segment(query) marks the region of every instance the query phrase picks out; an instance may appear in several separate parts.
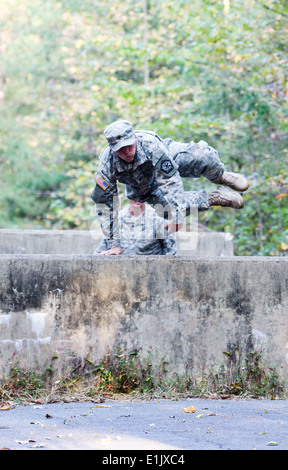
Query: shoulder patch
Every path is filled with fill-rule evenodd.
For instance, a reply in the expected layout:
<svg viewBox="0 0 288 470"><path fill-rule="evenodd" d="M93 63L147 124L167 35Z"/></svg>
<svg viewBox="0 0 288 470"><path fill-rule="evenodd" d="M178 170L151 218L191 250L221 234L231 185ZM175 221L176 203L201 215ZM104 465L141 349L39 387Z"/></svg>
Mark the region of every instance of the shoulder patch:
<svg viewBox="0 0 288 470"><path fill-rule="evenodd" d="M160 166L162 172L169 174L174 167L170 159L166 159L166 160L163 159Z"/></svg>
<svg viewBox="0 0 288 470"><path fill-rule="evenodd" d="M97 185L98 184L103 190L105 190L109 187L109 183L104 180L103 178L99 176L95 181Z"/></svg>
<svg viewBox="0 0 288 470"><path fill-rule="evenodd" d="M170 177L174 175L177 171L178 167L174 161L169 155L163 154L156 164L156 168L160 170L161 173L165 176Z"/></svg>

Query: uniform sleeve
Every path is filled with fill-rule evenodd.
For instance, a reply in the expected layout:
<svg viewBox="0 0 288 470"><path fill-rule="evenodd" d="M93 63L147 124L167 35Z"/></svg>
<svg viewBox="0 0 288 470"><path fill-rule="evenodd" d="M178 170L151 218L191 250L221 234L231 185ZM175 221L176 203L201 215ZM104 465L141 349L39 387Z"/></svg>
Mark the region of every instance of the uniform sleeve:
<svg viewBox="0 0 288 470"><path fill-rule="evenodd" d="M95 179L94 178L95 184L94 189L91 195L92 200L96 203L96 215L98 216L103 234L107 241L108 249L121 246L119 234L119 225L118 221L119 203L117 186L117 182L111 170L111 163L109 159L109 153L105 155L100 156L100 161L97 173Z"/></svg>
<svg viewBox="0 0 288 470"><path fill-rule="evenodd" d="M169 231L165 228L165 223L164 219L159 217L155 214L155 221L156 231L155 235L158 240L158 241L161 246L161 254L164 255L176 255L177 251L176 234L174 233L168 236L167 232Z"/></svg>
<svg viewBox="0 0 288 470"><path fill-rule="evenodd" d="M175 239L170 238L166 238L162 240L161 239L162 245L162 255L173 255L173 256L177 255L177 244Z"/></svg>
<svg viewBox="0 0 288 470"><path fill-rule="evenodd" d="M173 223L178 224L184 223L186 215L186 203L182 179L177 171L173 176L169 177L164 176L160 171L156 171L156 183L157 187L153 194L155 197L157 202L156 205L160 207L154 207L158 215L164 217L163 212L161 215L161 210L168 215L168 217Z"/></svg>
<svg viewBox="0 0 288 470"><path fill-rule="evenodd" d="M103 252L104 251L108 250L108 246L107 239L103 237L101 241L100 242L100 243L96 249L93 254L96 255L97 255Z"/></svg>
<svg viewBox="0 0 288 470"><path fill-rule="evenodd" d="M184 193L184 189L181 177L178 171L178 167L177 165L171 156L168 149L161 142L154 140L151 144L149 150L152 155L152 160L155 171L155 181L152 193L155 208L158 215L164 218L163 211L167 214L169 219L175 224L179 224L184 222L186 215L186 202Z"/></svg>

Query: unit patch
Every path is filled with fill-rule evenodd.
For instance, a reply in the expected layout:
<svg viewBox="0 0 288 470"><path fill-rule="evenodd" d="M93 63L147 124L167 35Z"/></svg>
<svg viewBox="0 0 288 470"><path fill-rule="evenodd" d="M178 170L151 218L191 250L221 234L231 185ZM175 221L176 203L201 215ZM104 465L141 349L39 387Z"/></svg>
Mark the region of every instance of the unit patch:
<svg viewBox="0 0 288 470"><path fill-rule="evenodd" d="M155 166L158 170L159 169L162 174L167 177L171 177L172 176L177 172L178 168L177 164L174 161L174 160L167 155L166 154L162 154L162 155L158 160Z"/></svg>
<svg viewBox="0 0 288 470"><path fill-rule="evenodd" d="M106 182L103 178L99 176L95 181L103 190L105 190L109 187L109 183Z"/></svg>
<svg viewBox="0 0 288 470"><path fill-rule="evenodd" d="M162 160L161 165L161 169L163 172L168 174L173 168L174 168L172 163L171 160L167 159L168 160Z"/></svg>

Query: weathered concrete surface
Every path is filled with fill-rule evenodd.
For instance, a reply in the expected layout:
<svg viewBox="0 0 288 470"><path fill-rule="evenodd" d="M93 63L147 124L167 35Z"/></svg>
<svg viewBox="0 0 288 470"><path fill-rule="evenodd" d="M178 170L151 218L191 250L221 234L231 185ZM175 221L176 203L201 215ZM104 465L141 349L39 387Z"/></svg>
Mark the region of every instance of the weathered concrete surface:
<svg viewBox="0 0 288 470"><path fill-rule="evenodd" d="M94 230L34 230L0 229L0 254L77 254L86 255L93 254L100 242L102 235L100 231ZM177 234L178 254L189 256L193 255L202 256L233 256L233 237L230 233L214 232L196 232L182 232Z"/></svg>
<svg viewBox="0 0 288 470"><path fill-rule="evenodd" d="M17 406L0 414L0 440L2 448L14 450L90 450L102 451L93 455L93 463L96 468L103 467L104 458L109 457L108 450L129 450L125 455L137 460L135 466L127 462L123 468L139 469L154 463L157 468L173 468L177 461L181 469L193 468L195 464L195 453L186 452L182 461L180 450L259 450L274 451L288 450L287 432L288 420L288 400L215 400L190 398L183 400L107 400L101 405L89 402L65 403L52 403L34 406ZM151 459L152 450L165 450L157 455L159 460ZM192 406L196 408L196 413L184 413L183 409ZM135 450L148 451L133 454ZM165 456L170 459L165 463ZM112 458L116 455L113 451Z"/></svg>
<svg viewBox="0 0 288 470"><path fill-rule="evenodd" d="M12 254L93 254L101 239L101 233L97 231L81 230L29 230L7 229L0 229L0 253L5 254L11 253Z"/></svg>
<svg viewBox="0 0 288 470"><path fill-rule="evenodd" d="M55 354L59 358L53 361L53 366L60 374L74 367L87 356L93 361L100 359L106 351L107 346L120 345L128 352L135 348L141 348L144 355L152 346L155 365L165 358L169 372L196 376L210 371L223 361L223 352L228 351L235 345L245 354L254 349L263 350L263 358L268 365L276 366L283 378L287 379L288 337L288 258L244 257L195 258L179 257L118 257L30 255L0 255L0 377L8 373L9 361L19 359L24 366L45 365L51 361L51 356Z"/></svg>

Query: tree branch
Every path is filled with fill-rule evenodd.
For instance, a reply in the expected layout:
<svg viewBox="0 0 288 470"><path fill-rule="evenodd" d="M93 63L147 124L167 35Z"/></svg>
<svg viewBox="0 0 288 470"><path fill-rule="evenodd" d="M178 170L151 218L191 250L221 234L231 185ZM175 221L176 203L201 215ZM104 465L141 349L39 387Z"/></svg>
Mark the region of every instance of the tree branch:
<svg viewBox="0 0 288 470"><path fill-rule="evenodd" d="M274 8L272 8L262 3L261 1L257 0L260 5L264 8L276 14L279 14L280 15L288 18L288 14L285 13L277 10Z"/></svg>

